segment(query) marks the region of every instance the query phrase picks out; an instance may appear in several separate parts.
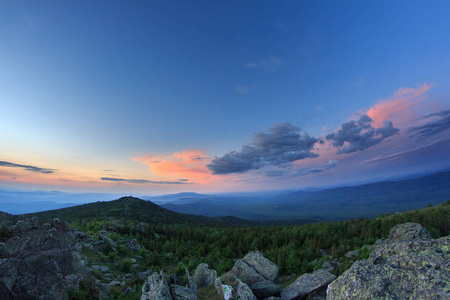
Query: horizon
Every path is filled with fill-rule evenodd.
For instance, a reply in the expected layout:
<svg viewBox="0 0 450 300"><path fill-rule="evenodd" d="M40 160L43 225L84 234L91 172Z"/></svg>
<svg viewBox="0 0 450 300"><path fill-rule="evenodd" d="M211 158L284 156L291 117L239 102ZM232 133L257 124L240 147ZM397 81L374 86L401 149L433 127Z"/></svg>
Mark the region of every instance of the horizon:
<svg viewBox="0 0 450 300"><path fill-rule="evenodd" d="M326 187L338 187L450 170L450 42L444 29L450 25L446 12L450 7L447 1L427 2L423 1L362 3L357 1L344 3L326 2L231 2L221 3L172 1L125 4L120 1L63 3L52 1L43 3L0 3L0 34L5 44L0 50L3 61L0 76L3 85L0 94L0 190L46 191L153 196L190 192L217 194L268 192Z"/></svg>

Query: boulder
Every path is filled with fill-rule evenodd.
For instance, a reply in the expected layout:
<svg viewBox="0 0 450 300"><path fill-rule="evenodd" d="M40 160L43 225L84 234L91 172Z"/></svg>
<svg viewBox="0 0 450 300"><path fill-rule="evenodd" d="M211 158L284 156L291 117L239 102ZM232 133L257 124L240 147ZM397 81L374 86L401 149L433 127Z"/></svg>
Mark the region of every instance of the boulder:
<svg viewBox="0 0 450 300"><path fill-rule="evenodd" d="M142 288L142 294L140 300L172 300L172 298L169 285L166 280L165 275L161 270L160 274L155 272L147 278L147 282L145 282Z"/></svg>
<svg viewBox="0 0 450 300"><path fill-rule="evenodd" d="M264 257L260 252L256 251L255 252L251 252L246 255L242 260L252 267L261 275L266 279L271 281L275 281L277 279L278 275L278 268L275 263L272 262Z"/></svg>
<svg viewBox="0 0 450 300"><path fill-rule="evenodd" d="M216 271L212 269L208 269L208 265L205 263L201 263L196 269L194 273L194 281L198 288L199 287L210 287L214 286L215 281L217 277L217 273Z"/></svg>
<svg viewBox="0 0 450 300"><path fill-rule="evenodd" d="M1 260L0 265L0 294L2 299L62 299L67 298L67 289L71 287L78 287L79 282L89 276L89 272L85 258L81 255L80 248L76 243L74 229L69 227L67 222L57 219L51 224L44 224L40 225L36 218L13 221L9 227L14 226L12 230L14 234L4 239L4 243L0 243Z"/></svg>
<svg viewBox="0 0 450 300"><path fill-rule="evenodd" d="M437 240L426 239L430 235L418 224L407 223L393 228L389 237L390 243L386 243L370 254L369 259L355 262L351 268L342 274L339 278L329 285L327 292L327 299L373 299L377 298L390 299L450 299L450 236L444 237Z"/></svg>
<svg viewBox="0 0 450 300"><path fill-rule="evenodd" d="M130 250L135 252L139 251L141 246L137 240L135 239L128 239L124 241L124 245Z"/></svg>
<svg viewBox="0 0 450 300"><path fill-rule="evenodd" d="M346 257L350 259L353 259L358 258L359 254L359 251L357 250L352 250L354 251L350 251L345 254Z"/></svg>
<svg viewBox="0 0 450 300"><path fill-rule="evenodd" d="M332 265L330 261L326 261L322 264L322 268L327 271L330 272L331 272L335 269L334 268Z"/></svg>
<svg viewBox="0 0 450 300"><path fill-rule="evenodd" d="M117 248L117 244L110 238L105 235L107 234L101 234L100 236L103 241L107 244L115 251Z"/></svg>
<svg viewBox="0 0 450 300"><path fill-rule="evenodd" d="M276 284L271 281L267 280L266 280L255 283L251 287L251 289L253 293L258 299L262 299L275 294L280 291L279 285Z"/></svg>
<svg viewBox="0 0 450 300"><path fill-rule="evenodd" d="M217 278L214 285L216 290L219 295L223 296L224 299L230 299L253 300L258 300L248 285L236 278L231 277L225 274L226 279L222 278ZM224 283L225 280L227 284Z"/></svg>
<svg viewBox="0 0 450 300"><path fill-rule="evenodd" d="M304 274L297 278L295 282L291 284L281 291L281 298L286 300L297 299L305 299L309 294L314 293L320 293L321 291L325 291L327 287L332 281L336 279L336 276L323 269L320 269L312 273Z"/></svg>
<svg viewBox="0 0 450 300"><path fill-rule="evenodd" d="M261 253L257 252L251 252L242 259L237 260L231 271L227 275L238 279L249 286L253 293L259 300L276 294L279 290L279 286L273 282L278 276L278 268L274 263L263 257Z"/></svg>
<svg viewBox="0 0 450 300"><path fill-rule="evenodd" d="M432 237L420 224L416 223L406 223L402 224L396 226L391 229L389 235L388 240L384 243L390 243L399 241L404 240L429 239Z"/></svg>
<svg viewBox="0 0 450 300"><path fill-rule="evenodd" d="M186 287L179 285L173 284L169 286L171 287L170 288L173 300L198 300L198 294L193 290L187 287Z"/></svg>
<svg viewBox="0 0 450 300"><path fill-rule="evenodd" d="M255 300L257 299L248 285L237 279L236 290L236 294L238 299L243 300Z"/></svg>
<svg viewBox="0 0 450 300"><path fill-rule="evenodd" d="M109 271L109 267L105 266L94 265L93 264L92 269L97 270L102 272L106 272Z"/></svg>

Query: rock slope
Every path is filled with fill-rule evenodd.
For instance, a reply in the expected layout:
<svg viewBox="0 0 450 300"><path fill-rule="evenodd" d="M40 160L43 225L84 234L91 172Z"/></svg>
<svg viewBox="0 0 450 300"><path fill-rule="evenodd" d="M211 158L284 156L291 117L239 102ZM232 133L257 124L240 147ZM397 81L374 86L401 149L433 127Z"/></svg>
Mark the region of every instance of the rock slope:
<svg viewBox="0 0 450 300"><path fill-rule="evenodd" d="M327 299L450 299L450 235L433 241L427 232L419 224L407 223L392 228L388 239L380 244L367 260L355 262L353 266L328 286Z"/></svg>
<svg viewBox="0 0 450 300"><path fill-rule="evenodd" d="M1 299L67 299L67 289L72 286L78 286L79 281L87 276L89 272L86 267L86 262L80 254L80 249L76 245L76 231L69 227L67 222L55 218L51 224L40 224L36 218L21 220L12 220L5 214L1 212L0 221L0 228L10 236L3 236L0 245L0 291Z"/></svg>

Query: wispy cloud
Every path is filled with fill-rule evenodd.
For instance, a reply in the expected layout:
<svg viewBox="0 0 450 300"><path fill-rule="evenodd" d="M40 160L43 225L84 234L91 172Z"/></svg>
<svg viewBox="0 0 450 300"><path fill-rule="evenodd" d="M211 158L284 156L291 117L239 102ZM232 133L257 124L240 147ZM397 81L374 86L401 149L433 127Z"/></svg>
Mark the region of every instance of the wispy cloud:
<svg viewBox="0 0 450 300"><path fill-rule="evenodd" d="M295 169L283 170L273 170L266 172L266 176L269 177L278 177L283 176L289 178L297 177L302 176L319 173L325 172L326 171L337 166L338 162L334 160L330 160L328 163L322 164L315 164Z"/></svg>
<svg viewBox="0 0 450 300"><path fill-rule="evenodd" d="M54 173L55 169L43 168L29 165L25 165L8 162L4 161L0 161L0 166L7 167L11 167L20 168L24 169L28 171L42 173L47 174Z"/></svg>
<svg viewBox="0 0 450 300"><path fill-rule="evenodd" d="M450 144L450 140L439 139L428 144L424 146L420 146L415 148L402 151L390 154L385 155L381 155L373 158L362 161L360 164L365 165L373 165L386 162L390 162L403 159L406 160L411 161L411 157L419 156L424 154L428 154L430 152L434 149L437 149L443 147L448 147Z"/></svg>
<svg viewBox="0 0 450 300"><path fill-rule="evenodd" d="M372 118L375 126L381 126L385 120L395 120L397 126L404 128L408 127L417 116L418 112L422 110L417 109L418 105L426 100L431 96L427 92L433 86L425 83L420 88L401 88L396 91L393 96L382 100L368 110L367 115Z"/></svg>
<svg viewBox="0 0 450 300"><path fill-rule="evenodd" d="M269 56L267 59L254 62L243 65L247 68L254 68L254 69L258 68L262 69L266 71L272 71L283 66L287 64L287 63L284 59L274 56Z"/></svg>
<svg viewBox="0 0 450 300"><path fill-rule="evenodd" d="M208 169L214 174L244 173L251 170L259 169L267 165L273 165L278 166L298 160L317 156L317 154L311 152L314 146L319 140L310 136L299 128L289 123L279 123L268 129L268 132L258 132L254 133L251 145L243 145L240 151L233 151L226 154L221 157L215 157L210 164L207 165Z"/></svg>
<svg viewBox="0 0 450 300"><path fill-rule="evenodd" d="M416 132L421 139L426 138L440 133L450 128L450 110L444 110L442 111L425 116L424 118L442 117L438 119L419 126L409 128L408 131L409 133Z"/></svg>
<svg viewBox="0 0 450 300"><path fill-rule="evenodd" d="M122 182L132 183L139 184L185 184L189 184L189 182L183 181L185 180L173 181L156 181L140 179L131 179L115 178L105 177L101 177L101 180L105 181Z"/></svg>
<svg viewBox="0 0 450 300"><path fill-rule="evenodd" d="M368 115L362 115L358 121L352 121L344 123L341 126L338 130L326 136L327 140L331 141L333 146L337 147L341 147L337 152L337 154L350 153L364 150L377 144L398 132L399 128L394 128L391 121L384 121L383 127L377 128L376 129L371 125L373 120Z"/></svg>

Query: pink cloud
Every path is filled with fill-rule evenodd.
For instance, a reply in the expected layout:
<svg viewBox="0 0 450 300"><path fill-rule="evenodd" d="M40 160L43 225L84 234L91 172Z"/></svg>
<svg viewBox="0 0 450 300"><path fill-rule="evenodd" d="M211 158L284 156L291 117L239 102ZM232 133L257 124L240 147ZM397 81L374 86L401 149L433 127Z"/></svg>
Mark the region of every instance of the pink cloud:
<svg viewBox="0 0 450 300"><path fill-rule="evenodd" d="M151 171L155 175L177 179L183 178L184 179L188 179L197 183L205 183L213 181L215 176L212 176L210 171L207 169L206 164L211 162L211 158L207 157L204 150L190 150L186 149L179 152L176 152L171 155L156 155L150 154L143 156L133 158L133 160L148 164Z"/></svg>
<svg viewBox="0 0 450 300"><path fill-rule="evenodd" d="M424 83L420 88L401 88L397 90L393 96L382 100L368 110L367 115L373 119L374 127L381 127L384 121L389 120L393 121L394 125L397 127L405 128L410 126L413 121L424 114L419 112L419 105L430 97L430 95L426 94L432 85Z"/></svg>

